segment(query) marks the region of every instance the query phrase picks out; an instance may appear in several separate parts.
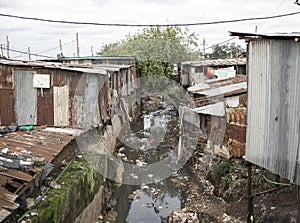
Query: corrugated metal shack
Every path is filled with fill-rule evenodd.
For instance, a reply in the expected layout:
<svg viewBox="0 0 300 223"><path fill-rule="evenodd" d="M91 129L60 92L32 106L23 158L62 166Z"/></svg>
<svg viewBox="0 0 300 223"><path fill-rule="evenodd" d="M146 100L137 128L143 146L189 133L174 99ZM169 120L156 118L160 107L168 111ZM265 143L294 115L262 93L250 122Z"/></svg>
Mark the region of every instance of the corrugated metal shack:
<svg viewBox="0 0 300 223"><path fill-rule="evenodd" d="M87 57L63 57L58 59L57 62L61 62L64 64L106 64L125 65L134 65L136 62L136 58L131 56L114 56L116 57L110 56L105 56L107 57L101 56L91 56Z"/></svg>
<svg viewBox="0 0 300 223"><path fill-rule="evenodd" d="M241 157L245 155L246 143L247 107L247 77L243 75L243 76L219 80L214 79L205 81L192 87L188 88L189 93L193 95L195 106L193 110L199 114L200 126L200 137L199 142L204 142L206 151L226 158L235 157Z"/></svg>
<svg viewBox="0 0 300 223"><path fill-rule="evenodd" d="M14 131L17 126L29 125L40 126L35 130L23 132L19 131L0 136L0 221L4 220L14 209L18 208L20 202L15 200L25 196L31 192L34 186L38 186L44 178L44 172L57 167L64 161L70 160L74 155L77 147L74 143L75 137L93 127L112 129L112 134L116 134L121 125L124 112L128 116L128 111L124 111L124 103L119 103L128 95L134 95L138 88L137 80L138 76L135 65L113 65L109 64L91 65L64 65L60 63L4 60L0 60L0 132L7 132Z"/></svg>
<svg viewBox="0 0 300 223"><path fill-rule="evenodd" d="M300 42L299 44L300 33L286 33L264 34L242 33L231 32L230 34L247 40L249 52L248 54L249 70L249 88L248 101L249 105L248 114L247 139L247 145L246 160L264 168L289 180L293 183L300 185L300 168L299 164L300 134L300 102L299 98L300 92Z"/></svg>
<svg viewBox="0 0 300 223"><path fill-rule="evenodd" d="M42 62L27 62L0 60L0 125L38 125L87 127L94 126L92 127L102 126L104 122L108 120L111 112L111 95L118 96L119 93L125 95L135 91L137 86L134 80L138 77L134 65L101 65L63 66L59 64L54 64Z"/></svg>
<svg viewBox="0 0 300 223"><path fill-rule="evenodd" d="M179 66L180 83L182 86L187 87L200 83L208 79L217 77L221 79L232 77L241 74L246 74L246 58L238 58L236 59L220 59L210 60L188 61L180 62L178 68Z"/></svg>

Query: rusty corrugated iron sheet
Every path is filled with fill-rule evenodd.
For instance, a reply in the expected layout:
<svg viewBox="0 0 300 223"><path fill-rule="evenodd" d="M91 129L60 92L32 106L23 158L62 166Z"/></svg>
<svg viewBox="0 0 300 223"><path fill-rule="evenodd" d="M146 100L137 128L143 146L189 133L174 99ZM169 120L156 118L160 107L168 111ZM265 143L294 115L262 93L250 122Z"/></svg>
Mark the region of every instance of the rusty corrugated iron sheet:
<svg viewBox="0 0 300 223"><path fill-rule="evenodd" d="M0 89L13 89L14 87L14 82L12 72L12 67L5 65L0 65Z"/></svg>
<svg viewBox="0 0 300 223"><path fill-rule="evenodd" d="M16 121L15 112L15 103L14 90L12 89L0 89L0 112L0 125L14 125Z"/></svg>
<svg viewBox="0 0 300 223"><path fill-rule="evenodd" d="M192 61L188 61L180 62L184 65L197 66L225 66L242 65L246 65L246 58L239 58L235 59L224 59L206 60Z"/></svg>
<svg viewBox="0 0 300 223"><path fill-rule="evenodd" d="M11 211L19 207L19 204L15 202L17 197L25 192L29 186L34 184L38 180L37 177L40 177L43 167L47 163L54 163L56 159L58 159L63 150L71 143L80 130L67 130L67 133L59 132L59 129L51 129L51 131L41 127L31 131L22 131L6 134L5 137L0 138L0 216L0 221L4 220L9 215ZM39 163L35 163L38 157ZM42 159L44 163L40 163Z"/></svg>

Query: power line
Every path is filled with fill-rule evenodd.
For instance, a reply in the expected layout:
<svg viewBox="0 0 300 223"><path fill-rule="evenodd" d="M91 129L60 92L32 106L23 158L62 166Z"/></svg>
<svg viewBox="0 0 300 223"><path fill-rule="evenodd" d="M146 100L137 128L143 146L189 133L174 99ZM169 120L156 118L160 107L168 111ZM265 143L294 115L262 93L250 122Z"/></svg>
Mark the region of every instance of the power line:
<svg viewBox="0 0 300 223"><path fill-rule="evenodd" d="M232 40L236 39L238 37L234 37L232 38L227 40L216 44L211 45L211 46L204 49L205 52L207 50L213 48L216 46L222 45L226 43L231 41Z"/></svg>
<svg viewBox="0 0 300 223"><path fill-rule="evenodd" d="M51 51L55 50L60 48L60 46L53 48L39 52L39 54ZM61 45L63 46L68 45L75 42L77 40L71 40L73 41L63 44Z"/></svg>
<svg viewBox="0 0 300 223"><path fill-rule="evenodd" d="M9 52L10 51L23 54L29 55L29 54L33 56L35 56L47 58L54 59L54 57L52 57L44 55L33 53L31 53L23 51L13 49L9 48ZM7 49L6 47L5 49Z"/></svg>
<svg viewBox="0 0 300 223"><path fill-rule="evenodd" d="M39 21L53 23L59 23L77 25L86 25L105 26L109 26L130 27L154 27L159 26L157 27L178 26L176 27L185 26L193 26L210 25L219 24L240 22L258 20L264 20L283 17L290 16L298 14L300 14L300 12L295 12L291 13L285 14L262 17L257 17L240 19L228 20L209 22L186 23L170 24L134 24L108 23L86 22L79 22L73 21L59 20L45 19L33 17L29 17L19 16L8 14L0 14L0 16L5 17L20 19Z"/></svg>

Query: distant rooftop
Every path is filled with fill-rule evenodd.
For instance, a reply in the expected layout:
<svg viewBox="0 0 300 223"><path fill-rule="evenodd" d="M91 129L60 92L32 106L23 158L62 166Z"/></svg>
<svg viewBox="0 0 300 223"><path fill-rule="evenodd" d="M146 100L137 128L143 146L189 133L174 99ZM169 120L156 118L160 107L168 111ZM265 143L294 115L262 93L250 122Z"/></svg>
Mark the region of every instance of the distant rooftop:
<svg viewBox="0 0 300 223"><path fill-rule="evenodd" d="M234 59L230 58L232 59L223 59L205 60L189 61L185 61L181 62L182 65L199 66L226 66L241 65L245 65L246 63L246 58L238 58Z"/></svg>
<svg viewBox="0 0 300 223"><path fill-rule="evenodd" d="M70 60L116 60L120 59L131 60L135 60L137 59L133 56L88 56L86 57L66 57L58 58L58 60L63 60L61 61Z"/></svg>

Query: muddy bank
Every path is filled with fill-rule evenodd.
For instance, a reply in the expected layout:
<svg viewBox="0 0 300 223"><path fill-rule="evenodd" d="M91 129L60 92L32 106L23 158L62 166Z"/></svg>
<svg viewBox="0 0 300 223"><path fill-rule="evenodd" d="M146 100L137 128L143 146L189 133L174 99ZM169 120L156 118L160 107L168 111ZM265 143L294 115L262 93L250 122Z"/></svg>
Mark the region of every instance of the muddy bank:
<svg viewBox="0 0 300 223"><path fill-rule="evenodd" d="M233 223L242 222L246 222L248 200L247 197L247 168L243 159L236 159L226 160L216 157L208 167L204 165L205 157L201 151L196 151L194 157L179 171L185 176L187 180L181 179L177 182L186 198L185 204L182 210L178 212L174 211L170 216L171 222L181 222L188 219L192 222L199 222L203 223L216 222L228 222ZM296 187L290 185L283 179L278 183L276 182L276 176L269 172L258 167L252 167L253 176L252 181L253 194L258 194L254 199L254 221L263 223L267 222L271 223L296 222L297 208L297 192ZM275 191L261 195L258 193L275 189Z"/></svg>

